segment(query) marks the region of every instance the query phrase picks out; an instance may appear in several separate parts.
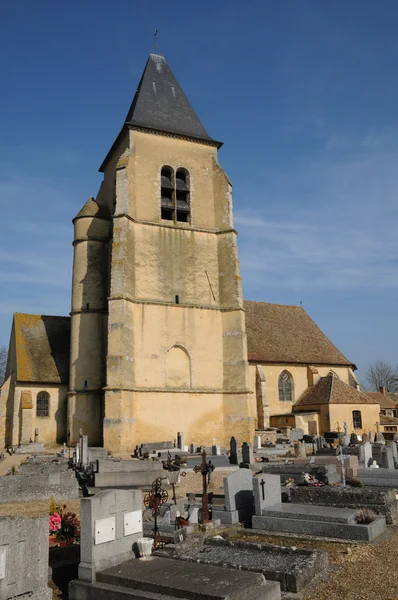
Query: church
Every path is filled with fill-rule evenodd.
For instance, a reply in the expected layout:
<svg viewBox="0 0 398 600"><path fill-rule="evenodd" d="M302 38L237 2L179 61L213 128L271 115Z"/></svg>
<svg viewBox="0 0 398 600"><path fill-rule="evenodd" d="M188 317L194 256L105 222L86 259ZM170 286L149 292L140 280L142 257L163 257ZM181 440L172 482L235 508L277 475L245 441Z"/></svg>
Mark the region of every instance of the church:
<svg viewBox="0 0 398 600"><path fill-rule="evenodd" d="M173 440L178 430L184 432L186 443L210 444L214 438L225 446L233 435L241 441L252 441L254 433L282 427L302 427L307 434L342 429L344 421L357 433L374 429L381 409L378 400L361 392L354 373L357 367L336 348L301 307L243 300L236 231L233 225L232 184L217 160L222 143L209 136L162 55L150 55L123 126L99 168L104 177L96 197L90 197L74 219L72 296L70 317L14 314L5 381L0 391L0 445L7 446L30 442L38 428L40 442L74 444L81 430L88 435L91 446L103 446L114 453L132 450L139 442Z"/></svg>

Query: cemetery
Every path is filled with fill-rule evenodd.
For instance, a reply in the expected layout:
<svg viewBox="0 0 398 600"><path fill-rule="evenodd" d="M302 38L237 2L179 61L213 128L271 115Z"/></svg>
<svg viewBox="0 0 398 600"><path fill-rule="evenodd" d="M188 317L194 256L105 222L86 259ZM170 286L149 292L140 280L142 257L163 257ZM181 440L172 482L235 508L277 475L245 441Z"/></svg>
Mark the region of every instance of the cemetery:
<svg viewBox="0 0 398 600"><path fill-rule="evenodd" d="M88 438L82 431L78 444L55 453L44 451L21 456L21 465L0 478L0 599L23 598L58 598L47 585L48 568L63 590L63 597L72 600L146 598L150 599L201 598L204 590L207 598L278 600L288 593L304 599L307 588L328 572L330 562L327 543L369 544L391 535L388 528L398 522L398 480L397 445L395 441L383 442L380 437L373 442L343 438L332 444L319 437L308 440L295 431L292 440L269 444L255 438L252 443L231 438L229 448L193 444L185 445L182 431L177 433L176 441L141 444L131 456L110 455L104 448L90 447ZM27 507L38 501L51 501L50 516L15 516L16 507ZM75 503L79 497L80 507L76 514L68 508L68 503ZM29 561L34 548L35 561Z"/></svg>

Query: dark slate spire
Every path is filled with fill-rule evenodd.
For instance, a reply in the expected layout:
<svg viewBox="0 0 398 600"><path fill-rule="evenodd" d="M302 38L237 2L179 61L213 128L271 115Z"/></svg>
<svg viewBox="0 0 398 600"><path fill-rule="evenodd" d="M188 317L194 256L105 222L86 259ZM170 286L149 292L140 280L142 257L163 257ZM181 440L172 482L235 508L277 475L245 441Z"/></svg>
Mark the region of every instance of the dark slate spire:
<svg viewBox="0 0 398 600"><path fill-rule="evenodd" d="M126 123L203 139L211 140L163 56L150 54L145 69L126 119Z"/></svg>
<svg viewBox="0 0 398 600"><path fill-rule="evenodd" d="M148 60L125 121L122 132L126 126L137 127L189 137L211 143L219 147L223 144L214 140L209 136L187 98L163 56L151 53ZM101 172L108 157L107 157L100 169Z"/></svg>

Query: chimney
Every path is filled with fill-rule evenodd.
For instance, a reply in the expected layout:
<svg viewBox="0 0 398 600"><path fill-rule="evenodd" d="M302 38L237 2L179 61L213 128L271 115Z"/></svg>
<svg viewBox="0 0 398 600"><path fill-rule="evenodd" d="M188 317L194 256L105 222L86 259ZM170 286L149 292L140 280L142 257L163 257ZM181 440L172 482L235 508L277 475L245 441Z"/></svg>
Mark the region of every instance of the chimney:
<svg viewBox="0 0 398 600"><path fill-rule="evenodd" d="M386 394L386 390L385 386L380 386L379 388L379 392L383 394L384 395Z"/></svg>

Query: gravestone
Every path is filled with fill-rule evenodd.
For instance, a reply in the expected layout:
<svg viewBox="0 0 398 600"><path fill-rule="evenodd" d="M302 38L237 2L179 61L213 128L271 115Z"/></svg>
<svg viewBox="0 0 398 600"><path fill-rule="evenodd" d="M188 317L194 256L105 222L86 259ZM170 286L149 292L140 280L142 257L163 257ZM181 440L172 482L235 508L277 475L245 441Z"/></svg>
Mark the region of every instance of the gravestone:
<svg viewBox="0 0 398 600"><path fill-rule="evenodd" d="M291 433L291 440L292 442L296 441L300 441L303 437L304 433L304 430L301 428L292 428Z"/></svg>
<svg viewBox="0 0 398 600"><path fill-rule="evenodd" d="M230 453L229 460L230 464L234 465L238 465L238 442L235 437L231 437L230 442Z"/></svg>
<svg viewBox="0 0 398 600"><path fill-rule="evenodd" d="M22 517L0 517L0 596L1 600L17 598L23 600L52 600L52 591L48 586L48 563L49 557L48 534L48 516L34 518Z"/></svg>
<svg viewBox="0 0 398 600"><path fill-rule="evenodd" d="M254 445L253 443L254 449L261 449L261 436L259 435L255 435L254 438Z"/></svg>
<svg viewBox="0 0 398 600"><path fill-rule="evenodd" d="M382 433L381 432L377 432L376 437L376 442L378 443L385 444L385 439Z"/></svg>
<svg viewBox="0 0 398 600"><path fill-rule="evenodd" d="M91 582L95 581L96 572L134 558L133 546L142 535L142 492L138 490L110 490L97 493L91 497L81 499L81 554L79 568L79 580Z"/></svg>
<svg viewBox="0 0 398 600"><path fill-rule="evenodd" d="M34 442L37 443L39 442L39 431L37 427L35 430Z"/></svg>
<svg viewBox="0 0 398 600"><path fill-rule="evenodd" d="M75 448L75 464L79 466L80 466L80 443L78 443Z"/></svg>
<svg viewBox="0 0 398 600"><path fill-rule="evenodd" d="M317 436L315 439L317 451L321 451L323 449L324 445L324 438L321 436Z"/></svg>
<svg viewBox="0 0 398 600"><path fill-rule="evenodd" d="M215 456L220 456L221 454L221 447L217 445L213 445L212 448L212 455Z"/></svg>
<svg viewBox="0 0 398 600"><path fill-rule="evenodd" d="M189 447L189 451L192 453L195 453L196 451L197 445L193 443L191 443Z"/></svg>
<svg viewBox="0 0 398 600"><path fill-rule="evenodd" d="M350 436L350 442L352 445L356 445L358 442L358 438L354 431L352 432Z"/></svg>
<svg viewBox="0 0 398 600"><path fill-rule="evenodd" d="M398 453L397 444L395 441L391 441L390 444L390 446L392 450L394 460L397 465L398 462Z"/></svg>
<svg viewBox="0 0 398 600"><path fill-rule="evenodd" d="M82 466L83 467L87 467L89 463L88 462L88 437L87 435L83 435L80 439L80 462Z"/></svg>
<svg viewBox="0 0 398 600"><path fill-rule="evenodd" d="M238 510L249 505L253 506L253 479L251 470L245 469L239 469L230 475L224 478L224 482L225 502L226 510L231 511Z"/></svg>
<svg viewBox="0 0 398 600"><path fill-rule="evenodd" d="M365 442L361 447L361 457L365 467L368 468L372 463L372 446L369 442Z"/></svg>
<svg viewBox="0 0 398 600"><path fill-rule="evenodd" d="M255 508L255 515L262 515L262 510L269 507L281 503L281 481L279 475L267 474L262 474L253 478L253 489Z"/></svg>
<svg viewBox="0 0 398 600"><path fill-rule="evenodd" d="M302 458L306 458L306 443L304 442L298 442L298 457Z"/></svg>
<svg viewBox="0 0 398 600"><path fill-rule="evenodd" d="M375 434L372 430L370 433L369 431L369 441L371 444L374 443L375 439Z"/></svg>
<svg viewBox="0 0 398 600"><path fill-rule="evenodd" d="M253 448L252 444L247 444L249 443L245 442L242 445L242 462L247 464L251 464L254 463L254 457Z"/></svg>
<svg viewBox="0 0 398 600"><path fill-rule="evenodd" d="M367 433L364 433L362 436L362 442L365 443L369 441L369 437Z"/></svg>
<svg viewBox="0 0 398 600"><path fill-rule="evenodd" d="M177 446L179 450L183 451L184 449L184 436L183 432L177 432Z"/></svg>
<svg viewBox="0 0 398 600"><path fill-rule="evenodd" d="M393 455L393 451L391 447L386 446L385 448L386 458L386 468L391 469L395 469L394 459Z"/></svg>
<svg viewBox="0 0 398 600"><path fill-rule="evenodd" d="M190 524L198 524L199 522L199 507L194 507L190 510L189 515L189 520Z"/></svg>

